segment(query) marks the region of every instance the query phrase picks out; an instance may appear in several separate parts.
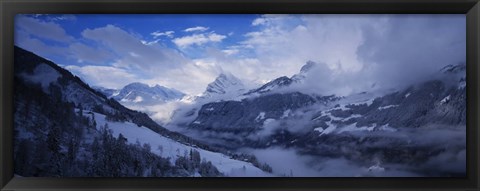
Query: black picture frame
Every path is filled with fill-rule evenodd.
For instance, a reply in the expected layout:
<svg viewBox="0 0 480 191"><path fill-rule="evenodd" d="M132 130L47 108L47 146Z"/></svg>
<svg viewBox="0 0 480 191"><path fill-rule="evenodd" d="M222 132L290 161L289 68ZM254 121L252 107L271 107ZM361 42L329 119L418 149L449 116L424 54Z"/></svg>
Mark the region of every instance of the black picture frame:
<svg viewBox="0 0 480 191"><path fill-rule="evenodd" d="M479 0L328 0L246 0L240 1L228 0L80 0L1 0L0 7L1 18L0 25L1 47L0 56L1 60L0 111L0 186L1 190L182 190L464 190L480 190L479 177L480 166L478 162L480 158L479 141L479 97L480 89L478 85L480 72L479 68L480 24L480 5ZM218 13L334 13L348 14L352 13L395 14L399 13L420 14L427 13L431 14L444 13L466 14L467 24L467 145L467 178L19 178L13 177L13 87L14 15L25 13L36 13L101 14L106 13L110 14L191 13L197 14Z"/></svg>

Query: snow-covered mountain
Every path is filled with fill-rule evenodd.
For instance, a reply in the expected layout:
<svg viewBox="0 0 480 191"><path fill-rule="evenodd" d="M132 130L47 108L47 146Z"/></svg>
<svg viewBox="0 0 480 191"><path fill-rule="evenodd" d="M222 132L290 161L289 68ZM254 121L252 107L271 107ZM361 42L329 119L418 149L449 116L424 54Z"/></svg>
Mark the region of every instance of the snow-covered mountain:
<svg viewBox="0 0 480 191"><path fill-rule="evenodd" d="M244 95L261 94L278 90L287 88L291 86L292 84L297 83L303 83L309 72L317 65L315 62L311 61L307 61L307 63L301 67L300 72L294 75L290 78L286 76L283 76L270 81L263 85L258 88L249 91Z"/></svg>
<svg viewBox="0 0 480 191"><path fill-rule="evenodd" d="M313 68L317 66L317 63L316 63L312 61L307 61L307 63L301 67L300 72L297 74L293 75L291 79L296 82L300 82L306 78L307 73L309 73Z"/></svg>
<svg viewBox="0 0 480 191"><path fill-rule="evenodd" d="M234 97L240 95L245 92L245 87L241 80L232 74L227 72L223 73L221 73L214 81L207 85L207 87L201 97L209 99L210 98L229 98Z"/></svg>
<svg viewBox="0 0 480 191"><path fill-rule="evenodd" d="M429 165L442 156L455 156L451 160L462 162L465 147L466 103L465 65L452 65L441 69L439 73L424 81L396 90L383 93L368 91L344 97L315 95L287 90L292 83L301 83L315 64L309 61L299 73L291 78L285 77L278 78L244 94L244 99L211 102L203 105L187 127L202 132L203 139L209 140L214 144L232 149L247 147L266 149L271 147L294 148L305 154L313 155L321 160L325 158L346 158L366 169L379 165L370 161L399 165L412 166L419 165L430 170L418 173L430 173L436 176L453 176L465 174L465 168L461 166L454 169L437 168L431 170ZM451 145L445 148L440 140L448 140ZM449 160L434 162L443 165L449 165Z"/></svg>
<svg viewBox="0 0 480 191"><path fill-rule="evenodd" d="M252 155L237 154L207 145L190 137L168 130L154 122L150 117L143 113L126 108L114 99L109 99L104 95L95 90L68 71L51 62L23 49L15 47L15 113L14 118L15 139L15 173L21 176L84 176L121 177L132 176L136 177L147 176L270 176L268 165L260 164Z"/></svg>
<svg viewBox="0 0 480 191"><path fill-rule="evenodd" d="M465 66L450 66L440 78L413 85L405 89L384 95L378 95L365 92L346 97L326 96L317 96L295 92L289 92L273 93L247 99L207 103L202 106L197 117L190 126L197 129L221 129L221 131L230 130L241 130L251 132L253 128L260 131L266 121L279 120L287 118L295 111L305 109L312 111L318 111L314 118L324 119L321 124L322 129L315 130L324 134L323 130L331 128L327 131L333 130L333 126L351 125L356 122L356 127L370 126L379 127L387 124L400 127L420 127L432 122L440 122L447 125L465 124L466 105L465 100L465 84L464 77L457 80L457 75L451 76L453 70L456 74L465 75ZM280 77L251 92L263 93L295 82L287 77ZM342 120L335 121L333 125L328 125L332 118L342 118ZM453 86L445 81L458 82ZM306 71L304 66L300 74ZM311 67L311 62L305 66Z"/></svg>
<svg viewBox="0 0 480 191"><path fill-rule="evenodd" d="M127 85L119 90L102 88L96 87L95 89L108 97L116 100L124 106L130 109L147 113L148 115L158 123L162 124L168 123L177 105L188 102L190 97L180 91L158 85L152 86L138 82L134 82Z"/></svg>
<svg viewBox="0 0 480 191"><path fill-rule="evenodd" d="M146 84L136 82L129 84L119 90L101 88L97 88L108 97L113 97L114 99L123 103L149 104L160 103L164 103L169 101L182 99L185 95L185 94L177 90L158 85L152 87Z"/></svg>
<svg viewBox="0 0 480 191"><path fill-rule="evenodd" d="M281 88L286 87L290 85L294 82L293 80L285 76L283 76L278 78L277 78L267 83L256 89L250 90L247 94L247 95L251 94L258 93L260 94L269 92L273 90L276 90Z"/></svg>

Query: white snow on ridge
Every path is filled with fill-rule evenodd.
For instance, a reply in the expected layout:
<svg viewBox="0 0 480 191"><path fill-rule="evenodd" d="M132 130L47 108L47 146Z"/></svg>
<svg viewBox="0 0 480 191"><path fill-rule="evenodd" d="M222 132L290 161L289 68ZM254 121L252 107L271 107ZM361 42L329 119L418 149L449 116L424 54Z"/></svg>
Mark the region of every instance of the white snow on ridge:
<svg viewBox="0 0 480 191"><path fill-rule="evenodd" d="M211 161L214 166L221 172L227 176L241 176L254 177L261 176L261 177L273 175L263 171L247 162L230 159L230 157L220 153L216 153L191 146L185 145L169 138L162 136L143 126L139 127L136 124L128 122L123 123L121 122L111 122L105 120L105 115L94 113L97 124L102 125L108 122L108 126L112 131L114 136L117 137L121 134L126 138L129 143L134 144L138 141L142 144L150 144L153 153L163 157L170 157L170 161L173 165L178 156L183 156L192 149L199 151L201 158L205 158L207 161Z"/></svg>
<svg viewBox="0 0 480 191"><path fill-rule="evenodd" d="M380 110L389 109L390 108L397 107L400 105L387 105L389 106L384 106L377 108Z"/></svg>
<svg viewBox="0 0 480 191"><path fill-rule="evenodd" d="M284 111L281 117L282 119L285 118L289 117L291 113L291 111L292 110L288 109Z"/></svg>
<svg viewBox="0 0 480 191"><path fill-rule="evenodd" d="M335 130L336 130L336 126L329 123L327 123L328 127L321 132L320 136L324 134L329 134Z"/></svg>
<svg viewBox="0 0 480 191"><path fill-rule="evenodd" d="M316 127L318 128L314 128L314 131L319 131L317 132L321 133L325 130L321 127Z"/></svg>
<svg viewBox="0 0 480 191"><path fill-rule="evenodd" d="M336 126L336 125L331 124L331 122L329 121L327 122L326 123L328 127L324 129L322 127L318 127L313 130L315 131L317 131L321 134L318 136L321 136L325 134L329 134L334 131L335 131L337 127Z"/></svg>
<svg viewBox="0 0 480 191"><path fill-rule="evenodd" d="M358 114L354 114L350 116L341 120L342 121L344 122L354 118L359 118L363 116Z"/></svg>
<svg viewBox="0 0 480 191"><path fill-rule="evenodd" d="M366 100L355 103L352 104L354 105L367 104L367 106L369 106L373 103L374 99L368 99L370 100Z"/></svg>
<svg viewBox="0 0 480 191"><path fill-rule="evenodd" d="M450 95L449 94L448 96L444 98L439 102L443 104L448 102L450 99Z"/></svg>
<svg viewBox="0 0 480 191"><path fill-rule="evenodd" d="M255 122L256 120L257 122L261 120L265 119L265 112L260 112L259 115L255 118Z"/></svg>

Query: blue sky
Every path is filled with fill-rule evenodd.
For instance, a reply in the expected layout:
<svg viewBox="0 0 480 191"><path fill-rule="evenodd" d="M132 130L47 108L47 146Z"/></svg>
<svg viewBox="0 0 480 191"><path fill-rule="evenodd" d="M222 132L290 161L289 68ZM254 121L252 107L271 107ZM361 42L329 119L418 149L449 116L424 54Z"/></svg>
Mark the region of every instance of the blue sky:
<svg viewBox="0 0 480 191"><path fill-rule="evenodd" d="M319 63L324 67L324 72L318 75L318 83L311 86L327 93L348 94L377 83L386 87L395 85L400 81L419 78L445 65L465 62L465 15L253 15L83 15L17 15L15 25L15 44L51 60L74 73L91 85L112 88L119 88L131 82L141 82L153 85L158 84L176 89L195 95L202 93L207 85L223 72L229 72L241 79L249 86L253 87L281 76L292 76L309 60Z"/></svg>

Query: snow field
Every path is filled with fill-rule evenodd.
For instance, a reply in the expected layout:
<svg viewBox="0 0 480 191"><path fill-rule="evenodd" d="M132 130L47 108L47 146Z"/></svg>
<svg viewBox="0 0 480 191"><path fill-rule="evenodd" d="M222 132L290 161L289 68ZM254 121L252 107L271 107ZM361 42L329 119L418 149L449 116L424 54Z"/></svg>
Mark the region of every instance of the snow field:
<svg viewBox="0 0 480 191"><path fill-rule="evenodd" d="M112 134L117 137L121 134L126 138L129 143L134 144L138 141L141 144L149 144L151 147L151 152L162 157L169 157L172 164L174 164L175 160L179 157L189 153L191 149L199 151L201 158L211 162L221 172L227 176L239 176L258 177L273 176L270 174L263 171L247 162L230 159L230 157L223 154L201 149L194 146L185 145L169 138L162 136L155 132L143 126L140 127L133 123L129 122L113 122L105 120L105 115L94 113L98 125L97 129L107 123L108 124L108 128L112 130Z"/></svg>

